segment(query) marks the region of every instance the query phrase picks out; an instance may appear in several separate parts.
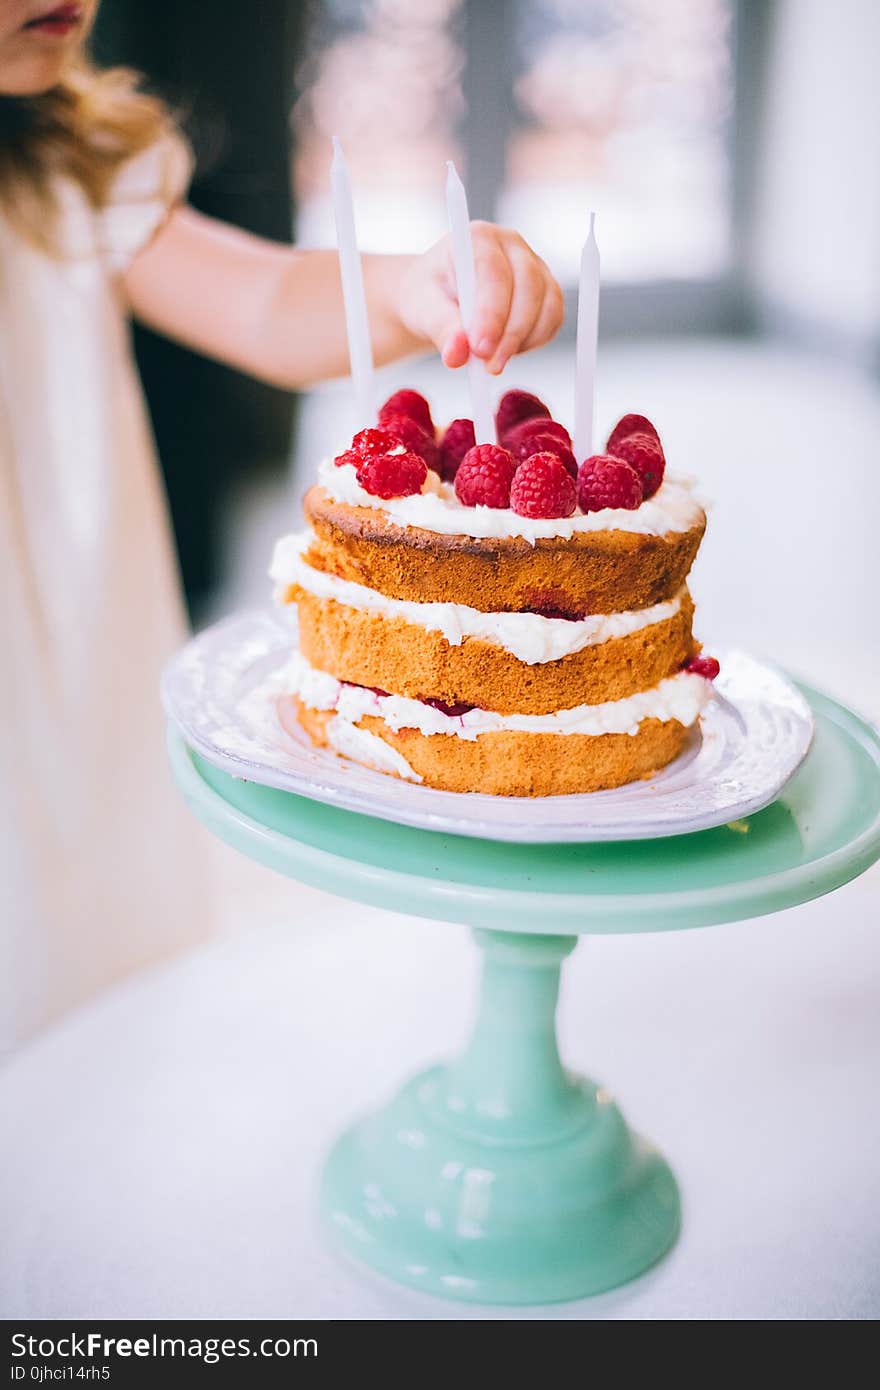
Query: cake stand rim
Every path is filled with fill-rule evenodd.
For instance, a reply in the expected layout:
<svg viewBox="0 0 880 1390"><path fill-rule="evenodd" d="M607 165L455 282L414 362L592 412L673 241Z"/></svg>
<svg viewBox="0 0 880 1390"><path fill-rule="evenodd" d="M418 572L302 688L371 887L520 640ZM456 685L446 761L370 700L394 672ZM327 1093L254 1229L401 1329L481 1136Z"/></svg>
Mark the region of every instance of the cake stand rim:
<svg viewBox="0 0 880 1390"><path fill-rule="evenodd" d="M800 703L799 717L806 728L795 742L781 775L744 797L741 792L727 806L709 805L699 814L692 809L672 820L669 810L657 817L648 812L628 822L621 811L612 820L558 823L545 833L535 833L531 819L528 833L502 819L495 834L489 833L485 815L456 817L448 807L415 811L406 804L392 804L392 793L354 794L339 781L322 782L322 773L307 776L300 770L288 771L261 757L250 759L240 751L211 742L188 711L195 686L197 703L204 700L203 676L198 667L202 647L252 625L262 639L262 628L297 644L297 625L275 609L258 608L229 614L196 634L174 655L162 675L161 693L165 711L200 757L228 775L323 804L335 810L442 835L518 845L634 843L696 834L754 815L776 801L809 754L815 731L815 715L803 688L779 664L735 646L721 652L726 664L744 662L762 677L770 676L786 689L783 697ZM752 703L758 708L760 701L728 696L722 689L719 704L728 710L735 723L748 725ZM482 795L479 801L525 802L531 810L547 801L578 802L581 798L571 794L557 798L498 798ZM450 801L470 800L462 794L419 788ZM588 795L584 798L617 796L628 791L626 786ZM401 784L383 773L368 770L377 783ZM318 750L321 756L335 763L348 761L327 750ZM660 779L679 765L678 759L659 772ZM177 687L182 678L184 693L182 704ZM195 657L195 679L188 664Z"/></svg>
<svg viewBox="0 0 880 1390"><path fill-rule="evenodd" d="M191 809L214 833L248 855L288 876L356 901L415 915L493 929L540 934L628 934L696 928L757 917L817 898L856 878L880 858L880 809L855 837L811 859L768 873L706 887L628 893L559 892L510 888L436 878L353 859L298 839L248 814L209 783L196 759L230 785L238 779L215 767L189 746L179 728L169 719L169 753L175 778ZM880 731L872 722L835 699L798 682L818 720L829 719L870 753L880 776ZM656 847L657 840L634 840L629 848ZM358 814L329 806L335 814L354 817ZM516 845L521 852L549 846ZM463 838L436 832L439 838ZM381 827L390 823L368 817ZM693 836L679 836L685 846Z"/></svg>

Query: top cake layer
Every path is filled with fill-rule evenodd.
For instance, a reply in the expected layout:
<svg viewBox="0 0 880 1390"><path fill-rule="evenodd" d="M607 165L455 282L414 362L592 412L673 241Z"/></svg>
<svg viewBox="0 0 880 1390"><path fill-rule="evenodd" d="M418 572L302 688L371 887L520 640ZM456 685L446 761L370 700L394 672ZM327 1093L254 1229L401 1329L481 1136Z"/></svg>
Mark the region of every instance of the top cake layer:
<svg viewBox="0 0 880 1390"><path fill-rule="evenodd" d="M568 519L563 534L529 540L520 535L475 536L462 532L445 532L397 521L390 506L356 505L335 499L324 486L315 486L305 496L304 509L315 536L306 559L317 568L396 599L421 603L460 603L485 612L542 612L575 619L591 614L610 614L646 608L675 596L682 587L696 555L705 527L705 514L683 489L690 506L680 519L683 529L668 529L660 533L620 528L619 520L636 521L638 512L598 512ZM428 498L423 494L402 500L414 504ZM457 512L476 514L483 509L458 507ZM573 529L576 523L598 523Z"/></svg>

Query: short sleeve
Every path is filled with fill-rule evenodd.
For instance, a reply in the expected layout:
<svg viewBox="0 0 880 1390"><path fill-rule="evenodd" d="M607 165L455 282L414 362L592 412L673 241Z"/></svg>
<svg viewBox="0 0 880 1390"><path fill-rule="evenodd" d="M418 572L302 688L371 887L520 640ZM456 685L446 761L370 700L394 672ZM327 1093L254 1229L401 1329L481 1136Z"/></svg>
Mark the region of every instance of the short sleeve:
<svg viewBox="0 0 880 1390"><path fill-rule="evenodd" d="M98 233L99 253L113 274L120 274L126 270L131 261L159 229L173 207L185 196L192 174L192 157L188 146L182 137L175 133L164 137L125 163L114 180L108 200L98 215Z"/></svg>

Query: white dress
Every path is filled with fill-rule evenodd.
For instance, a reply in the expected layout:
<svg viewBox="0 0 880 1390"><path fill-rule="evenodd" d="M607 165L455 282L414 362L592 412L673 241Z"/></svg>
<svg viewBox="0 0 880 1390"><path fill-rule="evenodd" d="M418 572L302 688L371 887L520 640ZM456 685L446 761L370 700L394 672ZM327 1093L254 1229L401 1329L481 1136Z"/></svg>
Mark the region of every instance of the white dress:
<svg viewBox="0 0 880 1390"><path fill-rule="evenodd" d="M207 934L208 913L201 888L200 835L175 793L167 768L158 686L162 666L186 632L164 496L116 277L155 231L188 182L188 158L182 145L166 140L124 165L107 207L97 214L74 185L60 186L62 259L53 259L29 244L0 216L0 953L0 1053L112 981Z"/></svg>

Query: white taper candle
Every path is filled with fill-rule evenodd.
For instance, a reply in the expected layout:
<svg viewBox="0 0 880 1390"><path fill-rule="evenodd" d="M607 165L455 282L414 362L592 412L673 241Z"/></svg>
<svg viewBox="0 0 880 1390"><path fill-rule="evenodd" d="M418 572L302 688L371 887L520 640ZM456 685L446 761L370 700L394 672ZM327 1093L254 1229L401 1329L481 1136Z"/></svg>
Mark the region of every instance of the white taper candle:
<svg viewBox="0 0 880 1390"><path fill-rule="evenodd" d="M591 211L589 233L582 250L578 299L575 397L574 428L573 447L578 464L593 453L593 420L598 331L600 280L600 259L595 234L595 213Z"/></svg>
<svg viewBox="0 0 880 1390"><path fill-rule="evenodd" d="M343 292L351 374L355 395L360 429L374 423L376 410L373 360L360 255L357 244L351 186L348 170L339 139L334 136L331 172L331 187Z"/></svg>
<svg viewBox="0 0 880 1390"><path fill-rule="evenodd" d="M446 191L448 215L459 305L465 330L469 335L473 324L476 299L476 282L470 224L466 193L452 161L448 161ZM489 381L483 361L470 353L468 368L472 414L477 444L495 442L494 421L489 398Z"/></svg>

